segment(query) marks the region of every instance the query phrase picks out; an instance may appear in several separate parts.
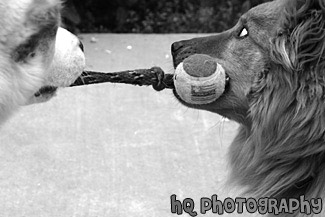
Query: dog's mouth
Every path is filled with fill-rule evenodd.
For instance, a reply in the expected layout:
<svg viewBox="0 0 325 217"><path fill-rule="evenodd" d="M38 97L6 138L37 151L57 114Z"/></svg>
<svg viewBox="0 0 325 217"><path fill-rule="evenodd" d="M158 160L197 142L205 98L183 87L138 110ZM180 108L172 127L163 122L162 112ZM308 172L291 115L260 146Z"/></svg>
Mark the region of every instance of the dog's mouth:
<svg viewBox="0 0 325 217"><path fill-rule="evenodd" d="M174 79L175 90L174 91L175 96L182 102L187 105L206 105L215 102L226 95L230 88L231 78L226 72L222 65L218 63L215 59L207 55L201 54L195 54L188 57L182 62L178 64L175 70Z"/></svg>
<svg viewBox="0 0 325 217"><path fill-rule="evenodd" d="M214 100L207 104L209 104L215 102L224 98L230 90L231 83L231 79L229 75L226 72L225 84L225 88L223 92L218 98ZM176 98L183 104L187 106L191 107L194 105L191 103L189 103L183 100L183 99L178 93L175 88L174 90L173 88L173 92ZM195 105L193 106L197 106L199 105Z"/></svg>
<svg viewBox="0 0 325 217"><path fill-rule="evenodd" d="M43 86L41 89L34 94L35 97L39 97L43 95L51 95L55 93L58 87L50 86Z"/></svg>

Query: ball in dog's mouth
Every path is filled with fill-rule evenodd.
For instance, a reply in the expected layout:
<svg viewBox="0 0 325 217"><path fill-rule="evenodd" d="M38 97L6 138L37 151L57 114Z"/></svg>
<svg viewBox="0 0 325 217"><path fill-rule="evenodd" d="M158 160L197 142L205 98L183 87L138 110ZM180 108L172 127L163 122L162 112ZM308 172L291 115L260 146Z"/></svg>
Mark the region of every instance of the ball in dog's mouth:
<svg viewBox="0 0 325 217"><path fill-rule="evenodd" d="M174 78L174 83L176 92L179 97L185 102L189 104L199 105L208 104L214 102L224 94L226 87L229 83L230 78L226 73L224 68L213 58L207 55L201 54L194 54L186 59L176 67Z"/></svg>

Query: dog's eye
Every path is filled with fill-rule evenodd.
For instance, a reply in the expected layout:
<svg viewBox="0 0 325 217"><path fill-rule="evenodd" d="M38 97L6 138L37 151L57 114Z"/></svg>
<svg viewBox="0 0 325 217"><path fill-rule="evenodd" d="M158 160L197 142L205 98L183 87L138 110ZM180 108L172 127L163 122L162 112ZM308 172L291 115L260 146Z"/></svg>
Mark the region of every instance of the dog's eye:
<svg viewBox="0 0 325 217"><path fill-rule="evenodd" d="M243 38L249 35L247 28L243 27L239 33L238 36L239 38Z"/></svg>
<svg viewBox="0 0 325 217"><path fill-rule="evenodd" d="M35 57L35 50L37 46L37 43L34 41L28 41L25 43L20 45L13 51L12 56L13 60L16 62L26 62L27 60Z"/></svg>

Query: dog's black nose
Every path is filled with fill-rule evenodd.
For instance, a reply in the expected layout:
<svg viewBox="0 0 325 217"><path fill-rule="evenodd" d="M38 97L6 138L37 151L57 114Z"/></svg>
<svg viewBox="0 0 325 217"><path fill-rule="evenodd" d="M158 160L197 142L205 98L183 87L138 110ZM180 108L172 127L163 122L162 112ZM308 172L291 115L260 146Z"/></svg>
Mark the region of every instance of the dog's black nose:
<svg viewBox="0 0 325 217"><path fill-rule="evenodd" d="M183 41L177 41L179 42L174 42L171 47L171 51L173 55L177 53L177 51L178 51L184 47L184 45Z"/></svg>
<svg viewBox="0 0 325 217"><path fill-rule="evenodd" d="M181 40L183 41L178 41L173 43L171 46L171 51L173 58L174 67L175 67L181 62L188 57L196 53L197 53L195 47L193 47L193 41L191 40Z"/></svg>
<svg viewBox="0 0 325 217"><path fill-rule="evenodd" d="M80 49L84 52L84 47L83 43L79 40L79 45Z"/></svg>

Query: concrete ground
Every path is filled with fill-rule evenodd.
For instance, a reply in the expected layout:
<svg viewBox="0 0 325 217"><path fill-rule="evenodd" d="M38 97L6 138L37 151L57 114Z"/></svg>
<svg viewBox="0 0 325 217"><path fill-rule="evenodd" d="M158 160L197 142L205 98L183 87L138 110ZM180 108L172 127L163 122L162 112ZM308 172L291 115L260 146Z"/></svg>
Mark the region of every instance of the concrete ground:
<svg viewBox="0 0 325 217"><path fill-rule="evenodd" d="M170 211L170 196L175 193L178 199L193 198L196 203L195 209L200 216L216 216L210 212L205 215L199 213L199 199L216 194L222 198L236 196L236 192L227 184L226 177L227 172L226 151L236 132L237 124L230 121L222 121L221 117L215 114L185 108L175 100L170 90L156 92L150 87L136 87L128 85L109 83L62 89L54 99L47 103L28 106L23 108L2 127L0 137L0 216L21 217L64 217L103 217L110 216L151 217L178 216ZM108 72L113 71L160 66L167 72L173 72L170 50L171 43L178 40L195 37L199 35L132 35L106 34L100 35L91 34L82 36L86 51L88 69ZM232 214L228 216L248 216Z"/></svg>

